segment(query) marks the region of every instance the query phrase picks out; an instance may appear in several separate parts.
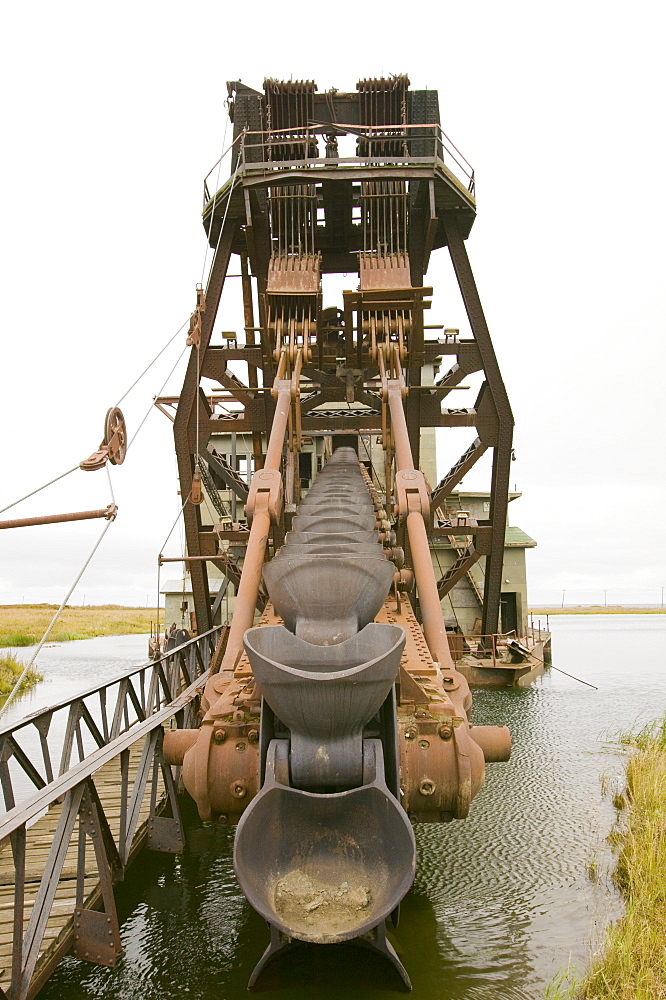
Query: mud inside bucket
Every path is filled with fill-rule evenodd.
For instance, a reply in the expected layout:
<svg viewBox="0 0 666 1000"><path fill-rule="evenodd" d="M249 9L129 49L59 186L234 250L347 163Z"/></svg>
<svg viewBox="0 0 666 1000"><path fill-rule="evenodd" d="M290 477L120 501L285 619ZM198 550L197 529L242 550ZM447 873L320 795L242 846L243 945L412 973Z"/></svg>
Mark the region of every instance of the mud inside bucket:
<svg viewBox="0 0 666 1000"><path fill-rule="evenodd" d="M252 906L274 926L288 936L314 943L333 944L360 936L383 921L392 912L409 889L415 870L415 845L411 826L404 812L381 780L350 791L330 794L313 794L269 781L242 817L237 831L233 863L242 889Z"/></svg>

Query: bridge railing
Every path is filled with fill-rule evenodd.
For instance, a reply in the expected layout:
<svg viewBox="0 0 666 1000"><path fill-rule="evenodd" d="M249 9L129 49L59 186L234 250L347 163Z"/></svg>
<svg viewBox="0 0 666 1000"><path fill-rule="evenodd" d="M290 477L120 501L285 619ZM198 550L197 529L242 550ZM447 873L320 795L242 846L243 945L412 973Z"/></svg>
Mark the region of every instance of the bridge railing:
<svg viewBox="0 0 666 1000"><path fill-rule="evenodd" d="M31 1000L67 951L99 964L114 965L121 950L119 928L112 885L123 878L127 867L144 842L153 849L177 852L184 844L176 790L177 775L163 762L162 745L164 726L195 726L196 701L204 685L220 628L216 628L115 679L0 730L0 775L7 811L0 819L0 995L15 1000ZM10 764L25 778L20 786Z"/></svg>
<svg viewBox="0 0 666 1000"><path fill-rule="evenodd" d="M194 637L155 660L149 661L102 684L87 689L75 697L59 702L0 729L0 775L6 810L10 809L34 789L41 789L69 770L74 760L79 762L92 752L110 743L137 723L145 720L174 699L207 670L212 648L219 633L218 627L199 637Z"/></svg>

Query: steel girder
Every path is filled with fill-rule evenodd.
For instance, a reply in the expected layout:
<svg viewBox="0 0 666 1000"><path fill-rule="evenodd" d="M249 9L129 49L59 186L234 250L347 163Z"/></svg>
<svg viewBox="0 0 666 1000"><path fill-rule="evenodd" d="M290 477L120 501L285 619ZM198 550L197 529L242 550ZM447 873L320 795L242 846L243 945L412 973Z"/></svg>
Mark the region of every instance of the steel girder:
<svg viewBox="0 0 666 1000"><path fill-rule="evenodd" d="M482 635L496 634L498 628L508 500L513 428L513 416L466 250L455 213L444 213L444 225L451 259L472 331L480 352L482 363L498 425L496 442L493 451L490 509L490 519L493 529L490 550L486 558Z"/></svg>
<svg viewBox="0 0 666 1000"><path fill-rule="evenodd" d="M200 346L192 346L174 423L174 435L187 547L190 557L203 555L200 545L200 535L202 524L199 507L189 502L195 465L196 430L193 435L193 423L197 420L196 404L201 374L205 366L206 354L226 277L235 235L235 227L230 226L221 234L220 243L214 258L206 291L206 308L202 315ZM190 563L191 579L197 630L200 635L212 627L210 595L205 562ZM203 440L202 447L206 446L208 440Z"/></svg>

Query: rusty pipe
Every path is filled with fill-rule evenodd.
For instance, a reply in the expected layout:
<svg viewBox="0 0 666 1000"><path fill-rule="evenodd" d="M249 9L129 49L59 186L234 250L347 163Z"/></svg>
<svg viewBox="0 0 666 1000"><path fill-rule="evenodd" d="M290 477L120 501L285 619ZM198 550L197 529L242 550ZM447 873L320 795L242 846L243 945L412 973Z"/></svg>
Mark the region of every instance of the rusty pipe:
<svg viewBox="0 0 666 1000"><path fill-rule="evenodd" d="M235 601L234 611L227 641L227 645L220 669L220 673L213 682L213 688L218 694L228 682L228 676L220 683L220 675L227 671L234 670L243 652L243 638L247 630L252 627L265 556L271 520L267 510L256 510L253 519L244 559L242 572Z"/></svg>
<svg viewBox="0 0 666 1000"><path fill-rule="evenodd" d="M412 511L407 514L406 524L422 618L424 636L433 658L438 661L442 668L455 669L449 646L429 546L425 521L422 511ZM396 385L389 388L388 399L391 415L397 472L413 469L413 460L400 388Z"/></svg>
<svg viewBox="0 0 666 1000"><path fill-rule="evenodd" d="M388 393L388 401L391 417L397 471L413 468L413 458L410 445L400 387L396 385L389 388Z"/></svg>
<svg viewBox="0 0 666 1000"><path fill-rule="evenodd" d="M504 726L470 726L469 733L470 738L482 749L485 762L505 762L510 759L511 751L511 734L508 728Z"/></svg>
<svg viewBox="0 0 666 1000"><path fill-rule="evenodd" d="M254 473L249 496L254 498L254 509L248 541L225 652L218 674L212 680L212 694L220 694L228 681L228 673L234 670L243 652L243 639L246 631L252 627L265 557L271 521L269 494L254 489L270 471L279 473L282 452L290 408L290 390L288 382L287 386L278 390L275 414L271 429L265 460L264 469ZM207 684L206 697L211 701Z"/></svg>
<svg viewBox="0 0 666 1000"><path fill-rule="evenodd" d="M252 347L255 343L255 327L251 280L248 265L248 252L241 252L240 257L243 303L244 307L244 323L246 344ZM252 431L254 464L255 469L263 468L264 461L263 456L263 445L261 431ZM248 386L253 389L258 387L257 369L249 363L248 368Z"/></svg>
<svg viewBox="0 0 666 1000"><path fill-rule="evenodd" d="M291 385L287 381L285 387L278 390L276 407L263 468L269 470L279 470L290 408L291 394Z"/></svg>
<svg viewBox="0 0 666 1000"><path fill-rule="evenodd" d="M91 519L105 518L109 520L115 519L117 512L117 505L111 504L106 508L102 509L33 517L0 521L0 529L56 523L70 522Z"/></svg>
<svg viewBox="0 0 666 1000"><path fill-rule="evenodd" d="M448 642L428 541L425 524L421 513L413 511L408 514L406 524L418 594L424 635L429 649L442 668L455 669Z"/></svg>
<svg viewBox="0 0 666 1000"><path fill-rule="evenodd" d="M224 560L226 557L226 553L221 551L211 555L186 556L174 557L165 557L161 555L158 558L159 565L176 562L184 563L214 561Z"/></svg>
<svg viewBox="0 0 666 1000"><path fill-rule="evenodd" d="M182 766L185 754L196 742L199 734L199 729L176 729L165 731L163 743L163 754L165 763L174 766Z"/></svg>

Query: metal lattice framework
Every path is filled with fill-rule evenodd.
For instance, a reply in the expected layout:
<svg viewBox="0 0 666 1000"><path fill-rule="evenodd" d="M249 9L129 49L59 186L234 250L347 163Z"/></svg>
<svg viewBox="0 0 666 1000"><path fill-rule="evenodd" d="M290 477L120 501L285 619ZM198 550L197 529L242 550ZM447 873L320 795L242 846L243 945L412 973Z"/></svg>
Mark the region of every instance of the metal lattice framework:
<svg viewBox="0 0 666 1000"><path fill-rule="evenodd" d="M204 223L215 256L190 325L192 352L173 423L183 508L197 628L203 632L212 625L208 566L223 568L222 549L231 542L244 548L228 639L203 693L201 728L168 734L165 758L183 767L183 779L203 817L239 824L236 840L237 875L249 899L271 924L271 943L251 979L293 938L328 941L284 920L256 879L268 856L271 872L282 871L295 828L285 817L300 810L303 828L333 800L340 832L352 821L343 796L380 801L399 839L408 817L432 822L464 817L483 779L485 761L508 759L509 737L504 727L469 727L471 693L451 654L440 600L483 554L486 558L480 655L498 628L513 419L465 248L476 210L474 171L441 129L436 93L411 90L406 76L360 81L355 93L318 92L314 82L267 80L262 93L235 82L229 85L234 127L230 179L217 191L204 187ZM254 468L245 503L250 532L229 524L205 525L200 512L201 457L209 463L211 437L252 434ZM431 340L425 320L433 290L423 285L431 251L447 246L474 336ZM493 452L489 524L463 519L453 526L440 511L462 478L488 449ZM477 438L433 490L419 467L421 428L475 427ZM244 305L245 335L217 335L216 318L232 255L239 257ZM301 497L298 458L305 434L330 438L329 460L306 498ZM354 685L345 688L345 671L362 671L383 707L377 716L359 714L353 741L342 740L352 710ZM382 912L396 908L409 880L406 875L361 935L388 958L408 985L408 975L385 939ZM359 463L357 442L361 434L375 434L382 444L385 492L381 496ZM437 581L428 546L432 535L471 539L451 569ZM358 287L343 293L340 309L322 311L322 274L358 273ZM448 394L476 371L484 380L473 407L443 407ZM366 655L390 641L395 629L405 637L402 655L394 642L387 660L388 696ZM423 369L450 354L455 364L436 385L424 385ZM329 669L341 683L339 703L325 695ZM279 677L288 685L291 668L299 670L300 683L284 698ZM273 826L277 801L284 821L269 842L262 839ZM321 520L310 518L317 496L329 507ZM355 542L366 546L367 566L361 566L353 551ZM212 396L202 392L202 378L218 384ZM257 641L253 627L257 609L264 611ZM341 141L355 146L354 156L341 155ZM326 735L314 751L323 712ZM411 865L408 842L404 843L404 875ZM246 382L230 370L246 364ZM371 620L360 614L371 596Z"/></svg>
<svg viewBox="0 0 666 1000"><path fill-rule="evenodd" d="M194 348L178 405L175 432L182 496L189 495L196 462L193 445L200 377L216 379L239 408L232 418L211 413L200 397L199 434L206 440L214 433L252 433L256 468L260 468L274 413L274 401L267 391L276 376L281 349L288 344L292 364L299 345L303 351L294 421L301 433L364 433L381 431L377 417L378 365L371 348L387 323L401 348L406 387L405 409L414 465L419 466L420 428L474 426L479 437L431 492L431 510L436 511L485 451L493 450L489 524L498 526L487 549L482 633L497 633L513 426L512 415L464 243L475 217L474 172L441 129L436 91L410 91L407 76L362 81L354 94L318 93L314 83L267 80L262 94L239 83L230 84L234 125L232 178L216 193L205 186L204 223L216 253L206 291L199 346ZM474 338L424 339L423 308L429 305L423 278L432 250L447 245ZM232 253L240 256L245 307L245 345L216 346L211 337ZM343 271L360 273L359 292L345 293L343 358L336 337L326 336L320 312L319 275ZM484 382L474 407L447 409L442 404L449 392L474 372L483 372ZM189 556L207 556L216 545L194 508L185 511ZM198 628L211 627L206 565L190 566ZM421 365L450 354L455 364L430 392L422 391ZM350 379L363 410L321 412L321 403L348 403ZM356 137L356 157L339 157L338 140L344 136ZM248 385L242 384L227 366L237 361L248 364ZM282 542L285 521L271 528L275 547ZM261 313L256 325L254 301Z"/></svg>

